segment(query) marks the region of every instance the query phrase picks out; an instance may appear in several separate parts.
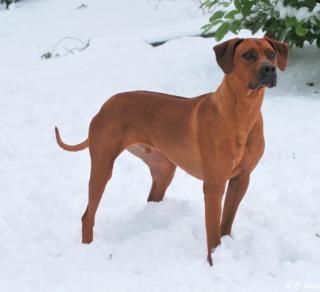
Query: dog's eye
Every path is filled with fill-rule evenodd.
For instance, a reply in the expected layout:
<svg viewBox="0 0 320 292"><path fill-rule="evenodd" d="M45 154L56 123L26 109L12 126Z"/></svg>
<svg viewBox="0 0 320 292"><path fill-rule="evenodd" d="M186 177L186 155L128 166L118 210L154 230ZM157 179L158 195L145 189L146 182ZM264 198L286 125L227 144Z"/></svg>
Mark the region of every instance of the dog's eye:
<svg viewBox="0 0 320 292"><path fill-rule="evenodd" d="M251 60L255 57L254 56L252 52L247 52L243 54L243 57L247 60Z"/></svg>
<svg viewBox="0 0 320 292"><path fill-rule="evenodd" d="M275 57L276 56L274 52L270 52L269 54L268 52L268 58L271 60L273 60Z"/></svg>

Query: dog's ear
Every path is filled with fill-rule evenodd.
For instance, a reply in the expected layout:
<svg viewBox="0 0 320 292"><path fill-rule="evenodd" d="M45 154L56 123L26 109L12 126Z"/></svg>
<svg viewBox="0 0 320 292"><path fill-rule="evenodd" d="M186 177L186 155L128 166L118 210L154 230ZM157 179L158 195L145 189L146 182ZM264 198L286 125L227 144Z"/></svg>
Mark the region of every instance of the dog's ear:
<svg viewBox="0 0 320 292"><path fill-rule="evenodd" d="M217 45L213 48L215 52L216 58L216 60L218 64L221 68L225 74L230 74L232 71L234 64L234 58L236 47L244 40L239 38L235 38L230 40L229 40Z"/></svg>
<svg viewBox="0 0 320 292"><path fill-rule="evenodd" d="M277 65L281 71L284 71L287 65L288 53L288 46L286 43L275 40L270 38L266 36L263 37L270 43L270 44L276 52L277 54Z"/></svg>

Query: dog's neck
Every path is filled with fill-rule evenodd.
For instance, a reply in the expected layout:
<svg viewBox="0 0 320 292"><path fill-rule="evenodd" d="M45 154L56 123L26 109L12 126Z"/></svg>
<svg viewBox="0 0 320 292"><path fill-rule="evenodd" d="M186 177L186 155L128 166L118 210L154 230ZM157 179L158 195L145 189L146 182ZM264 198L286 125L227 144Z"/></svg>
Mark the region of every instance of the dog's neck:
<svg viewBox="0 0 320 292"><path fill-rule="evenodd" d="M260 113L265 89L262 87L252 90L245 84L234 75L230 74L231 75L225 75L223 80L213 97L212 101L218 109L220 115L225 119L229 121L233 121L234 127L237 133L239 143L244 144L249 133L255 124Z"/></svg>

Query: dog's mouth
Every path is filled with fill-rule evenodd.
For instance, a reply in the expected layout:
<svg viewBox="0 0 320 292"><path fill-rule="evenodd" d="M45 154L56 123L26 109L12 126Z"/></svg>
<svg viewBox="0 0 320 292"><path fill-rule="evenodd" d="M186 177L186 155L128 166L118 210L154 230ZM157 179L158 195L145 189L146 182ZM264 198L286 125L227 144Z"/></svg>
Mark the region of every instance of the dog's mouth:
<svg viewBox="0 0 320 292"><path fill-rule="evenodd" d="M250 83L249 82L248 87L253 90L265 86L269 88L272 88L276 86L277 84L277 78L275 77L269 77L267 78L263 78L258 81L255 83Z"/></svg>

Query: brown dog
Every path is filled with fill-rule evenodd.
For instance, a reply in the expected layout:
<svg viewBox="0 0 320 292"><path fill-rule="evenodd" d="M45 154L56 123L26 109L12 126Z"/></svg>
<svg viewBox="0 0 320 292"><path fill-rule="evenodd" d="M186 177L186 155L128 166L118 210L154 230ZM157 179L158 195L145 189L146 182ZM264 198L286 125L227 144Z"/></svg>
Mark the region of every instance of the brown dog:
<svg viewBox="0 0 320 292"><path fill-rule="evenodd" d="M158 202L162 200L166 190L174 175L177 165L193 176L203 181L205 208L205 219L207 236L208 260L212 266L211 252L220 244L220 237L231 233L231 229L238 206L248 187L250 174L257 164L264 151L263 123L261 109L265 88L276 86L276 65L283 71L287 65L288 45L265 37L261 39L232 39L214 47L217 62L226 75L215 93L210 93L189 99L166 94L143 91L120 93L110 98L90 123L88 140L73 146L63 143L56 127L56 141L66 151L78 151L89 147L91 159L91 168L88 205L82 219L82 243L90 243L93 239L93 229L96 211L108 180L111 178L114 161L121 152L126 149L140 158L149 166L153 181L148 200ZM228 180L229 182L223 212L221 212L222 199Z"/></svg>

